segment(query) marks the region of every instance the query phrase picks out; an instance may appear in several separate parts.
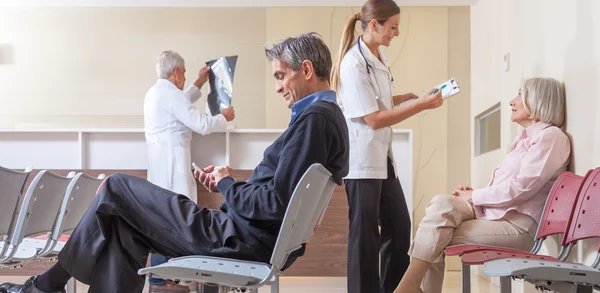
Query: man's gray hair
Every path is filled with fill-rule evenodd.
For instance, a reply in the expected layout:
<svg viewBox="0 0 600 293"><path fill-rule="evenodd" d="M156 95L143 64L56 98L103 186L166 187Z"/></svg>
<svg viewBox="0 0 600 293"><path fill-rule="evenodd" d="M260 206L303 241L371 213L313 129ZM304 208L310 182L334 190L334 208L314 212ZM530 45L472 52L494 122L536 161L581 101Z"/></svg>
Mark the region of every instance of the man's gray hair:
<svg viewBox="0 0 600 293"><path fill-rule="evenodd" d="M272 61L276 59L284 63L295 71L298 71L301 67L302 62L306 60L311 61L315 70L316 75L322 80L329 81L332 64L332 60L330 50L324 42L319 34L313 32L309 33L303 34L283 39L270 48L265 47L265 53L268 60Z"/></svg>
<svg viewBox="0 0 600 293"><path fill-rule="evenodd" d="M170 50L168 51L164 51L158 56L156 65L156 69L158 78L163 79L168 79L171 75L176 67L183 68L185 64L184 59L176 52Z"/></svg>

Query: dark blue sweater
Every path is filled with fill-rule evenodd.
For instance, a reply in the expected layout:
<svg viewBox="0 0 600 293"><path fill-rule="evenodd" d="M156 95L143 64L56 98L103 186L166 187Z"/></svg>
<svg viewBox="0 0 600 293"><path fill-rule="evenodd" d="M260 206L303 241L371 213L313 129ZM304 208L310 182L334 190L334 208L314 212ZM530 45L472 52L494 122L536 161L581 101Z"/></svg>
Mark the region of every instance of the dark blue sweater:
<svg viewBox="0 0 600 293"><path fill-rule="evenodd" d="M265 150L263 160L255 169L247 182L236 182L230 177L222 179L218 184L217 188L226 198L220 209L229 215L243 232L248 232L268 247L273 248L278 234L290 199L295 187L307 169L314 163L320 163L332 174L332 178L341 186L343 177L348 174L349 166L349 150L348 131L345 119L341 110L337 104L327 101L316 101L295 116L288 129L270 146Z"/></svg>

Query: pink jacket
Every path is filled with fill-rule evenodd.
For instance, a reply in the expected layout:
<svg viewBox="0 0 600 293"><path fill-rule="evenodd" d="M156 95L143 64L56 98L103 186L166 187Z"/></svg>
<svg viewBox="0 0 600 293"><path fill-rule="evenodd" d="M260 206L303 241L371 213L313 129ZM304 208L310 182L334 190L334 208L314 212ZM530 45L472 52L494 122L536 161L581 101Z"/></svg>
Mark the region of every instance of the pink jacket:
<svg viewBox="0 0 600 293"><path fill-rule="evenodd" d="M568 136L559 128L542 122L538 122L525 129L512 145L509 153L501 163L494 171L488 187L474 190L472 194L472 200L477 218L490 220L501 219L508 211L515 210L531 217L538 222L547 197L554 182L562 172L567 170L570 154L570 142Z"/></svg>

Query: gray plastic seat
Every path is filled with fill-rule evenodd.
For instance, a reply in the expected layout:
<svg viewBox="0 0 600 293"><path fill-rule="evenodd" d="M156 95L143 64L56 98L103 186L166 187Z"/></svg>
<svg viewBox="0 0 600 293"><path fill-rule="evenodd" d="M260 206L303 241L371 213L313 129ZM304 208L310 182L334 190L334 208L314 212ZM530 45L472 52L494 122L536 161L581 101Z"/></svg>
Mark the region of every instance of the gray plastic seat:
<svg viewBox="0 0 600 293"><path fill-rule="evenodd" d="M18 214L18 205L22 196L23 189L32 169L31 167L26 168L26 170L22 172L6 168L0 166L0 236L3 236L0 242L0 256L4 255L9 246L9 239L13 232L14 223Z"/></svg>
<svg viewBox="0 0 600 293"><path fill-rule="evenodd" d="M73 177L69 184L63 198L59 212L54 223L50 237L45 239L39 239L27 238L23 239L22 245L39 249L46 249L38 254L37 258L55 258L56 256L64 246L65 242L59 240L63 233L74 230L91 204L101 183L104 179L105 175L101 174L97 177L92 177L83 173L79 173ZM48 239L51 243L47 246Z"/></svg>
<svg viewBox="0 0 600 293"><path fill-rule="evenodd" d="M11 231L7 236L8 241L3 246L0 250L6 251L0 257L0 266L13 266L16 264L36 258L45 249L50 246L51 242L47 240L44 249L38 249L21 245L24 238L46 233L50 234L60 209L67 187L75 173L71 172L66 178L46 170L42 170L36 176L31 183L24 197L14 226Z"/></svg>
<svg viewBox="0 0 600 293"><path fill-rule="evenodd" d="M272 293L279 293L279 278L281 270L291 253L297 250L310 239L314 231L321 223L325 211L332 196L336 184L331 178L331 174L326 168L319 164L312 164L305 173L297 185L291 197L271 259L269 263L264 263L222 258L202 256L188 256L171 259L167 262L153 267L140 269L138 275L151 273L164 278L220 285L220 292L236 288L239 289L254 290L265 285L270 285Z"/></svg>

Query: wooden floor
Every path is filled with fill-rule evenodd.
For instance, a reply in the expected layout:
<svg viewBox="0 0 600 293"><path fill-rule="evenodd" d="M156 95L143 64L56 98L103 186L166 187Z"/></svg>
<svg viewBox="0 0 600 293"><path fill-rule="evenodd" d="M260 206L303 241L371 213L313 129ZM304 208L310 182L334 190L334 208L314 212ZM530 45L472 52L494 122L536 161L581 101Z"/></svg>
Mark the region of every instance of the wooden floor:
<svg viewBox="0 0 600 293"><path fill-rule="evenodd" d="M316 293L341 293L346 292L346 278L342 277L282 277L280 283L280 293L303 293L307 292ZM475 271L477 270L472 270L472 285L471 292L486 293L493 293L500 292L497 282L492 282L486 277ZM443 293L460 293L461 289L460 272L453 271L446 273ZM0 276L0 284L7 281L16 282L24 282L28 277L14 276ZM87 287L85 284L78 283L77 293L87 293ZM269 293L271 288L265 287L259 290L259 293ZM147 287L144 291L147 292Z"/></svg>

